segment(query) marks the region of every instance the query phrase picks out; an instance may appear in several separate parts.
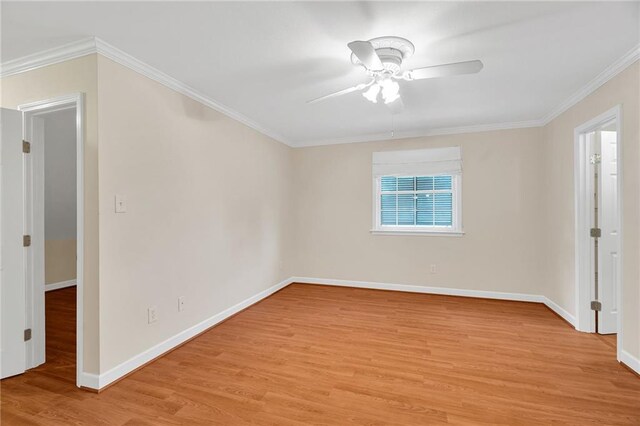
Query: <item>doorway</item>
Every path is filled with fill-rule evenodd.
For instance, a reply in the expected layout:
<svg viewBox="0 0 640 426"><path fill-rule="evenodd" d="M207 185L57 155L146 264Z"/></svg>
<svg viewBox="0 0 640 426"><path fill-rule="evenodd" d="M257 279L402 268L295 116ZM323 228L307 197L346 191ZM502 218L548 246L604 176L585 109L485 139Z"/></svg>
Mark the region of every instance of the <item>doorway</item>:
<svg viewBox="0 0 640 426"><path fill-rule="evenodd" d="M613 336L617 344L619 357L622 337L620 325L621 311L621 289L622 235L621 228L622 196L621 185L622 181L621 164L621 109L617 106L575 129L576 250L577 330Z"/></svg>
<svg viewBox="0 0 640 426"><path fill-rule="evenodd" d="M46 362L55 366L57 372L64 372L69 380L80 386L82 368L83 268L83 134L83 94L74 94L20 106L23 116L23 139L30 144L30 152L24 156L24 229L31 237L31 246L25 252L25 328L31 330L31 338L25 342L26 369L34 368Z"/></svg>
<svg viewBox="0 0 640 426"><path fill-rule="evenodd" d="M39 114L33 118L34 127L42 126L42 140L37 142L43 147L44 159L44 258L45 318L45 368L53 374L67 382L75 382L75 367L76 255L77 240L76 187L76 108L72 107ZM34 184L41 185L38 181L34 179Z"/></svg>

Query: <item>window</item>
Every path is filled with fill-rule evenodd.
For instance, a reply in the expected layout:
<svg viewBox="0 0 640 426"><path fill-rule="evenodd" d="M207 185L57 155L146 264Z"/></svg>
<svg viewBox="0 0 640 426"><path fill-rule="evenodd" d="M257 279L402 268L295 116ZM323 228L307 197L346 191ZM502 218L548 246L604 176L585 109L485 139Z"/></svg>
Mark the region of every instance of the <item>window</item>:
<svg viewBox="0 0 640 426"><path fill-rule="evenodd" d="M459 147L438 149L374 153L374 186L375 202L373 233L416 233L461 234L460 207L461 159ZM407 172L420 172L424 173L407 174Z"/></svg>

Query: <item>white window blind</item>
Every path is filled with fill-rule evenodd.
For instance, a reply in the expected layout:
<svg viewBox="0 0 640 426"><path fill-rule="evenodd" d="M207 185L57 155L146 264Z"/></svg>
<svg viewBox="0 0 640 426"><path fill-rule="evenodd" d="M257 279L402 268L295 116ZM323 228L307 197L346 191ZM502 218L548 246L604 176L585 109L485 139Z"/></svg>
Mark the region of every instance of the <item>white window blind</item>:
<svg viewBox="0 0 640 426"><path fill-rule="evenodd" d="M380 225L385 226L422 226L451 228L453 224L453 177L449 175L402 177L388 176L380 177Z"/></svg>
<svg viewBox="0 0 640 426"><path fill-rule="evenodd" d="M372 168L374 177L387 176L422 176L445 175L454 175L462 173L462 164L461 151L460 147L448 147L428 149L378 152L373 152L373 166Z"/></svg>

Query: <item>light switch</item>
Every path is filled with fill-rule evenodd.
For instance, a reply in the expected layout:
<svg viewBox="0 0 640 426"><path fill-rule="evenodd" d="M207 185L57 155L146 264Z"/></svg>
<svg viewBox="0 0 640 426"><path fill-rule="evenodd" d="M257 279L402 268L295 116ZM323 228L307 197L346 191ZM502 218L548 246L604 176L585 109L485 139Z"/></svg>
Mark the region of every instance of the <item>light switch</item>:
<svg viewBox="0 0 640 426"><path fill-rule="evenodd" d="M126 211L126 196L118 194L116 194L115 197L115 212L118 213L125 213Z"/></svg>
<svg viewBox="0 0 640 426"><path fill-rule="evenodd" d="M152 306L148 308L148 323L150 324L156 322L158 319L157 308L156 306Z"/></svg>

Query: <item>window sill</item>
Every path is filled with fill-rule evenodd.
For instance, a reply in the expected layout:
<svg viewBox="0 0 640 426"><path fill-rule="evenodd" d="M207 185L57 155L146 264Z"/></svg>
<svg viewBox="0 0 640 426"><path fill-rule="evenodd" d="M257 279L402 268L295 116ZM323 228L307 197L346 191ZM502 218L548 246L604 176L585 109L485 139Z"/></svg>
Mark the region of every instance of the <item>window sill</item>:
<svg viewBox="0 0 640 426"><path fill-rule="evenodd" d="M431 236L456 237L461 237L466 234L462 231L452 231L416 230L388 230L372 229L370 231L372 235L408 235Z"/></svg>

